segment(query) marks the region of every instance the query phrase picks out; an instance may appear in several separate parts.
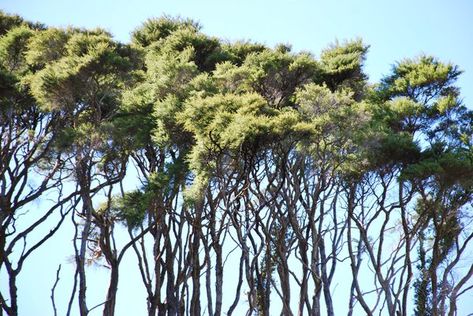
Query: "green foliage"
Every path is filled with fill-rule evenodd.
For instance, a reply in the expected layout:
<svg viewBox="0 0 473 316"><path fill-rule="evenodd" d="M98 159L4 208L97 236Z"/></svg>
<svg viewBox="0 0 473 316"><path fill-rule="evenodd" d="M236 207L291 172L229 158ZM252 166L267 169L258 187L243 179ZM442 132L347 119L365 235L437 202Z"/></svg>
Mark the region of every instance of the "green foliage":
<svg viewBox="0 0 473 316"><path fill-rule="evenodd" d="M331 92L324 84L323 86L311 83L298 90L296 96L297 103L299 107L299 111L308 117L315 118L325 115L329 113L343 110L342 108L351 106L354 102L352 94L346 91Z"/></svg>
<svg viewBox="0 0 473 316"><path fill-rule="evenodd" d="M261 134L269 136L270 128L270 119L267 114L271 114L271 109L266 106L266 102L260 96L253 94L239 95L217 95L209 97L195 97L187 102L183 111L179 114L178 119L185 129L194 135L196 143L190 154L190 166L199 174L206 171L208 172L212 165L212 160L224 150L237 150L247 142L251 142L257 136Z"/></svg>
<svg viewBox="0 0 473 316"><path fill-rule="evenodd" d="M363 44L361 40L354 41L350 41L342 44L338 43L333 44L330 48L323 51L321 57L321 63L326 74L334 75L347 74L360 74L362 63L365 58L365 54L367 53L368 47Z"/></svg>
<svg viewBox="0 0 473 316"><path fill-rule="evenodd" d="M214 69L216 63L224 58L220 47L220 43L218 39L209 37L199 32L200 26L191 20L177 19L166 17L148 20L142 27L133 33L133 42L139 46L155 52L159 55L166 55L186 52L192 54L192 59L196 66L202 71L209 71Z"/></svg>
<svg viewBox="0 0 473 316"><path fill-rule="evenodd" d="M293 54L285 50L266 50L256 54L249 54L242 67L246 68L249 76L248 83L254 91L260 94L268 101L270 105L279 108L292 105L292 97L297 88L315 79L319 72L319 64L307 53Z"/></svg>
<svg viewBox="0 0 473 316"><path fill-rule="evenodd" d="M158 42L153 48L164 53L173 52L181 52L188 51L192 52L192 59L200 71L210 71L215 68L215 64L223 58L221 55L219 39L209 37L192 29L182 29L175 32L164 40Z"/></svg>
<svg viewBox="0 0 473 316"><path fill-rule="evenodd" d="M125 222L127 227L133 229L139 227L142 223L145 218L146 214L147 204L147 200L145 197L145 193L139 190L134 190L136 191L127 192L123 197L117 198L114 201L111 209L112 213L116 214L117 218Z"/></svg>
<svg viewBox="0 0 473 316"><path fill-rule="evenodd" d="M322 79L332 91L339 89L350 89L355 95L355 99L359 100L363 97L364 87L366 83L367 77L363 72L363 64L369 47L363 44L361 40L357 40L353 41L348 41L342 44L337 42L327 49L322 52L320 63L322 70Z"/></svg>
<svg viewBox="0 0 473 316"><path fill-rule="evenodd" d="M139 45L143 47L147 47L156 42L167 37L173 33L180 29L190 29L194 31L198 31L200 29L200 25L196 22L189 19L177 18L167 16L163 16L165 17L148 19L143 25L134 31L132 35L132 40L134 44Z"/></svg>
<svg viewBox="0 0 473 316"><path fill-rule="evenodd" d="M423 104L427 104L432 99L436 97L444 96L457 91L452 85L461 73L457 66L450 64L445 64L433 57L424 55L414 59L406 59L398 63L393 67L391 75L382 80L380 90L385 98L391 98L397 96L405 96Z"/></svg>
<svg viewBox="0 0 473 316"><path fill-rule="evenodd" d="M233 43L229 43L222 45L222 49L228 59L231 63L236 65L240 67L250 54L258 54L268 49L265 46L261 44L244 41L240 41Z"/></svg>
<svg viewBox="0 0 473 316"><path fill-rule="evenodd" d="M13 28L18 27L25 24L24 20L20 16L7 14L5 12L1 11L0 12L0 36L4 35Z"/></svg>
<svg viewBox="0 0 473 316"><path fill-rule="evenodd" d="M384 135L378 140L377 144L373 144L369 157L369 159L373 167L382 167L388 165L408 165L417 162L420 156L420 147L412 138L408 133L400 133L398 134L390 134Z"/></svg>
<svg viewBox="0 0 473 316"><path fill-rule="evenodd" d="M150 174L143 188L125 193L122 197L115 197L113 200L111 211L118 220L123 221L126 226L131 229L135 229L142 225L145 219L154 216L153 211L156 207L157 203L162 207L161 203L179 190L187 168L185 162L181 159L177 159L171 163L167 163L162 171Z"/></svg>
<svg viewBox="0 0 473 316"><path fill-rule="evenodd" d="M31 29L38 30L45 29L44 25L40 23L35 23L27 21L26 21L21 17L17 15L12 14L8 14L0 10L0 36L2 36L6 34L11 30L14 28L19 27L27 27Z"/></svg>
<svg viewBox="0 0 473 316"><path fill-rule="evenodd" d="M405 179L420 180L434 177L441 187L459 185L468 190L473 190L473 161L471 155L471 151L458 150L452 151L449 150L440 152L435 151L435 145L433 149L427 150L422 153L422 159L416 164L412 164L404 171L403 175Z"/></svg>
<svg viewBox="0 0 473 316"><path fill-rule="evenodd" d="M4 35L0 37L0 125L16 122L18 127L30 128L34 120L29 121L29 117L37 117L40 113L30 95L26 83L26 79L31 74L31 70L25 58L29 41L37 32L28 27L26 23L17 27L13 27Z"/></svg>
<svg viewBox="0 0 473 316"><path fill-rule="evenodd" d="M193 134L203 153L199 154L194 152L193 156L199 156L208 152L218 152L224 150L237 151L243 147L252 148L259 142L270 141L276 141L285 135L299 120L297 112L289 109L278 110L270 107L262 97L253 93L248 94L236 95L231 94L206 97L196 97L189 100L185 105L185 109L178 117L185 129Z"/></svg>
<svg viewBox="0 0 473 316"><path fill-rule="evenodd" d="M189 82L199 73L196 64L192 61L193 55L193 49L189 48L180 52L158 53L152 51L147 55L146 64L148 70L147 73L151 87L155 92L158 100L169 94L172 94L182 98L186 96L186 89Z"/></svg>
<svg viewBox="0 0 473 316"><path fill-rule="evenodd" d="M432 310L431 306L432 302L432 297L429 276L427 271L429 266L431 262L426 256L426 251L424 247L425 238L422 233L420 237L419 250L419 263L417 266L419 273L419 277L415 280L414 285L415 294L414 298L415 304L415 316L432 316Z"/></svg>
<svg viewBox="0 0 473 316"><path fill-rule="evenodd" d="M142 148L147 144L151 143L152 133L156 126L156 122L151 114L152 113L154 97L152 88L147 84L141 84L134 89L125 91L123 94L122 102L118 112L114 119L115 129L114 128L115 138L120 139L123 144L130 149L138 149Z"/></svg>
<svg viewBox="0 0 473 316"><path fill-rule="evenodd" d="M212 78L216 89L222 93L234 93L238 94L247 92L252 90L251 83L249 79L252 72L251 68L238 66L227 61L217 65L215 69L212 74Z"/></svg>
<svg viewBox="0 0 473 316"><path fill-rule="evenodd" d="M71 32L65 32L64 30L55 28L50 28L43 31L37 32L28 45L28 50L25 57L28 64L34 67L42 68L52 62L57 60L66 55L66 43L72 35Z"/></svg>
<svg viewBox="0 0 473 316"><path fill-rule="evenodd" d="M25 60L25 56L24 56L29 39L33 36L34 32L33 30L26 26L19 26L11 30L5 35L0 38L0 63L3 68L14 73L19 74L24 74L28 69Z"/></svg>
<svg viewBox="0 0 473 316"><path fill-rule="evenodd" d="M323 51L319 61L307 53L292 53L289 45L283 45L270 49L260 44L248 42L225 43L201 33L198 23L187 19L166 17L148 20L133 33L133 49L116 43L103 30L59 29L53 28L32 30L19 18L9 17L9 31L0 40L1 67L0 88L5 95L21 82L29 85L32 94L45 110L60 111L73 115L58 137L57 147L65 149L70 144L99 148L103 152L120 149L126 152L156 145L162 150L176 150L188 158L196 186L205 187L223 154L236 159L247 152L253 155L264 152L277 143L297 144L299 151L307 153L317 159L332 159L341 173L362 173L381 170L394 166L403 169L402 178L408 180L438 176L447 184L457 183L463 173L469 176L468 155L438 158L429 157L428 148L421 149L418 133L435 142L447 142L451 148L459 145L466 150L471 147L471 113L462 106L454 82L460 73L457 67L427 56L405 60L395 65L391 74L372 90L367 84L363 66L368 47L359 40L337 43Z"/></svg>
<svg viewBox="0 0 473 316"><path fill-rule="evenodd" d="M117 46L107 34L98 31L90 33L75 32L68 38L67 42L58 40L58 32L50 32L42 35L38 42L33 43L41 46L45 40L52 41L57 45L62 45L64 56L47 64L44 68L31 77L31 89L33 94L44 107L57 110L62 109L71 110L77 104L86 104L98 107L100 102L101 111L100 115L106 115L106 104L114 101L118 92L116 89L121 88L120 76L124 76L131 66L127 56L121 56ZM33 50L29 56L33 63L38 53ZM66 39L68 35L62 34L62 40Z"/></svg>
<svg viewBox="0 0 473 316"><path fill-rule="evenodd" d="M21 116L26 107L29 100L24 97L24 89L20 83L18 82L19 78L13 74L2 67L0 67L0 125L6 124L12 121L14 117Z"/></svg>
<svg viewBox="0 0 473 316"><path fill-rule="evenodd" d="M8 100L8 96L13 94L12 93L15 89L15 78L11 73L7 71L2 67L0 67L0 97L2 101L3 104L3 102ZM7 104L2 105L4 106L0 106L0 110L6 108Z"/></svg>

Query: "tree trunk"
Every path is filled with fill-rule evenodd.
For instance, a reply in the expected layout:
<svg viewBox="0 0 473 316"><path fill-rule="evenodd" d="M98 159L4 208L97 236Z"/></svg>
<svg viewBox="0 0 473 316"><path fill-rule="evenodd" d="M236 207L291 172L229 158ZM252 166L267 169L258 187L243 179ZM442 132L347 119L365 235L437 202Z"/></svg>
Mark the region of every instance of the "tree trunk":
<svg viewBox="0 0 473 316"><path fill-rule="evenodd" d="M118 262L114 261L111 265L111 273L110 278L109 287L103 312L103 316L113 316L115 312L116 298L116 296L118 288L119 274L119 267Z"/></svg>

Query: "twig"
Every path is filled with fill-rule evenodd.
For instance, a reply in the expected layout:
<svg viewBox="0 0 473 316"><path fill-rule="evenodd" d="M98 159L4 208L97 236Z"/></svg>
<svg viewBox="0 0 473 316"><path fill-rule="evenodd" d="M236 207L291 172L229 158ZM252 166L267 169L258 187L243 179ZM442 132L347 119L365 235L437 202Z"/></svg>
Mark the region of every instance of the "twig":
<svg viewBox="0 0 473 316"><path fill-rule="evenodd" d="M56 278L53 286L51 290L51 296L52 305L54 313L54 316L57 316L57 310L55 302L55 297L54 299L55 294L55 290L60 279L59 274L60 276L61 264L59 264L56 274Z"/></svg>

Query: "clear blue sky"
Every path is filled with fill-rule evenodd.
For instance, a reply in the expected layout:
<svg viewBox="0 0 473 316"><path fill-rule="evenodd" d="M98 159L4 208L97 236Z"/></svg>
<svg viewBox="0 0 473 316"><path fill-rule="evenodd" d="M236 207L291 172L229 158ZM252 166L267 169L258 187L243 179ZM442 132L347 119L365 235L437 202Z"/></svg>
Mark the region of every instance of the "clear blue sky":
<svg viewBox="0 0 473 316"><path fill-rule="evenodd" d="M278 43L290 43L296 51L303 50L318 54L333 41L360 37L371 46L366 63L366 70L372 82L377 81L383 74L387 74L393 63L407 57L414 57L422 53L430 54L459 65L464 72L459 81L465 104L473 109L473 0L399 0L395 1L371 0L277 0L270 1L254 0L151 0L0 0L0 8L6 12L18 14L29 20L42 22L50 26L64 26L101 27L107 29L121 42L128 42L130 32L140 25L146 18L160 16L164 14L187 17L200 21L205 33L229 40L248 39L272 46ZM47 264L48 253L54 261L64 262L68 253L55 255L46 249L36 256L37 265L24 273L35 273L39 270L44 271L33 280L26 274L20 287L24 298L28 297L28 306L22 310L22 315L49 315L50 307L42 314L40 306L49 306L49 293L32 296L41 282L46 282L48 292L52 283L57 263ZM141 286L122 272L121 287ZM61 235L63 247L70 247L68 234L62 230ZM63 270L72 269L72 265L63 266ZM97 273L98 282L102 281L101 273ZM64 285L67 296L70 290ZM101 289L96 295L104 295ZM55 247L62 242L54 242ZM135 315L141 314L135 310Z"/></svg>

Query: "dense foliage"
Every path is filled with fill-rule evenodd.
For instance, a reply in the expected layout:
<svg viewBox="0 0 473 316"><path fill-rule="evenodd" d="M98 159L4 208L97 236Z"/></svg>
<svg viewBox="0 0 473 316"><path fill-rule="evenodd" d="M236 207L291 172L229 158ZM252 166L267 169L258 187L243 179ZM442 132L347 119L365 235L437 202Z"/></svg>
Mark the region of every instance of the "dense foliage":
<svg viewBox="0 0 473 316"><path fill-rule="evenodd" d="M37 248L46 247L67 218L73 221L71 250L76 270L68 304L57 306L55 292L60 270L51 294L54 313L86 315L100 307L105 315L115 315L121 263L126 253L136 256L137 270L147 296L142 298L149 315L231 315L294 315L382 314L387 315L455 315L472 288L473 112L464 106L455 80L462 74L458 67L425 55L395 63L390 74L373 85L362 67L369 47L358 40L333 44L316 58L309 53L296 53L283 44L274 48L251 42L228 43L203 34L195 21L166 17L148 20L133 33L131 44L117 43L106 30L60 29L27 22L19 17L0 13L0 269L2 276L0 305L6 315L18 315L23 301L18 302L18 276ZM109 284L101 305L91 307L86 293L93 285L87 275L92 261L108 266ZM125 191L125 183L135 183L135 190ZM34 216L21 216L25 211L34 209Z"/></svg>

